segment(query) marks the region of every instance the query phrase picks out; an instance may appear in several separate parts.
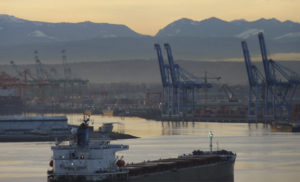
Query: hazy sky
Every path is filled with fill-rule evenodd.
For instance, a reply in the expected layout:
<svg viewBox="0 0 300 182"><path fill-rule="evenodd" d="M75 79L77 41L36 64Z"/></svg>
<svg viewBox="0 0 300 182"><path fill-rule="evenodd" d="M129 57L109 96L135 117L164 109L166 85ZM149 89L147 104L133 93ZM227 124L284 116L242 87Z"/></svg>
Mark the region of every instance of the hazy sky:
<svg viewBox="0 0 300 182"><path fill-rule="evenodd" d="M162 28L173 21L184 17L196 20L202 20L214 16L226 20L242 19L251 20L255 20L262 17L267 18L276 18L282 21L289 20L300 22L300 0L0 0L0 14L7 14L26 19L53 22L76 22L89 20L95 22L104 22L118 24L125 24L139 33L155 35L160 28Z"/></svg>

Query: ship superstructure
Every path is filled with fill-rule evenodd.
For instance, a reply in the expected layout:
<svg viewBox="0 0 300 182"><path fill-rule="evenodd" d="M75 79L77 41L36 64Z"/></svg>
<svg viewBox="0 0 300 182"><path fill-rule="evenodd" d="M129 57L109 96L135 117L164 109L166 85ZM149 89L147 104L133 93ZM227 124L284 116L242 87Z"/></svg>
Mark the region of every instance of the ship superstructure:
<svg viewBox="0 0 300 182"><path fill-rule="evenodd" d="M128 170L121 168L126 163L122 160L118 160L115 154L117 151L128 150L128 145L109 144L111 143L106 140L98 141L94 141L90 140L88 126L89 116L85 116L83 123L79 127L75 135L74 140L72 140L66 145L62 145L58 144L52 147L53 155L50 165L54 168L50 171L48 171L48 182L61 181L92 181L115 180L120 180L127 179L128 175Z"/></svg>

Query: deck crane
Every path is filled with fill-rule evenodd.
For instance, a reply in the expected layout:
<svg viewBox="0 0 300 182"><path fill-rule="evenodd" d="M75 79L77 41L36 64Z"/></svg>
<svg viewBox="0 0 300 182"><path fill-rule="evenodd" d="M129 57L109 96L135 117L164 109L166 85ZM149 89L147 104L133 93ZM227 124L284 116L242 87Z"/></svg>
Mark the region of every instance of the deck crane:
<svg viewBox="0 0 300 182"><path fill-rule="evenodd" d="M258 69L256 66L251 63L250 55L246 41L242 41L241 43L245 62L245 64L247 72L249 84L249 88L248 95L249 93L248 100L248 117L255 118L257 119L259 114L259 110L264 110L263 114L265 115L266 108L265 107L265 92L266 86L265 79L263 75Z"/></svg>
<svg viewBox="0 0 300 182"><path fill-rule="evenodd" d="M265 74L267 87L269 92L265 92L269 95L266 95L266 102L268 111L271 110L274 117L278 119L289 119L291 115L291 106L293 98L297 88L300 83L300 76L295 72L279 64L271 59L268 59L264 37L262 31L258 35L261 53Z"/></svg>
<svg viewBox="0 0 300 182"><path fill-rule="evenodd" d="M172 86L173 90L172 95L172 114L175 115L181 115L181 114L185 115L190 111L192 111L192 115L194 113L195 105L195 91L198 91L199 88L209 88L213 86L209 83L206 83L187 71L182 68L177 64L174 63L173 57L170 45L166 43L164 46L166 50L168 59L170 74L170 75L172 82Z"/></svg>

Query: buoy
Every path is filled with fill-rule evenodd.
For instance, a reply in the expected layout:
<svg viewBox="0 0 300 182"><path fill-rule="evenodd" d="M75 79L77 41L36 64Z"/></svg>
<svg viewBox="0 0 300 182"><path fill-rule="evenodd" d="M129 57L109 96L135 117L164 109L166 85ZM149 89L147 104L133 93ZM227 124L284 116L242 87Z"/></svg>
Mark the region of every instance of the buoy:
<svg viewBox="0 0 300 182"><path fill-rule="evenodd" d="M125 165L125 161L123 160L118 160L116 164L118 167L124 167Z"/></svg>

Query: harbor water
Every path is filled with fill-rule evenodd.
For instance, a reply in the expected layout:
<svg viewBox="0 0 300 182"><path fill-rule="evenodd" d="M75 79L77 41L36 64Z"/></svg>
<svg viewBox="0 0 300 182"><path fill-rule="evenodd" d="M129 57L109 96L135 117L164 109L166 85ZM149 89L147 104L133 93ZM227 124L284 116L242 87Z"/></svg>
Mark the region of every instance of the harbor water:
<svg viewBox="0 0 300 182"><path fill-rule="evenodd" d="M205 150L209 150L209 139L208 134L210 130L214 133L213 144L214 150L221 149L231 150L237 154L237 159L235 164L234 181L239 182L279 182L283 181L296 182L300 180L300 133L278 132L272 132L268 125L261 124L217 123L193 122L162 122L137 118L103 117L99 115L93 115L91 122L93 126L97 128L105 122L116 122L113 129L118 132L122 132L140 137L136 139L120 140L112 141L112 143L126 144L130 146L130 150L117 153L118 156L123 156L126 162L138 162L163 158L176 157L179 155L189 153L196 149ZM49 163L52 153L50 148L55 142L41 142L21 143L0 143L0 182L46 182L46 172L49 167ZM79 124L82 115L68 115L69 124Z"/></svg>

